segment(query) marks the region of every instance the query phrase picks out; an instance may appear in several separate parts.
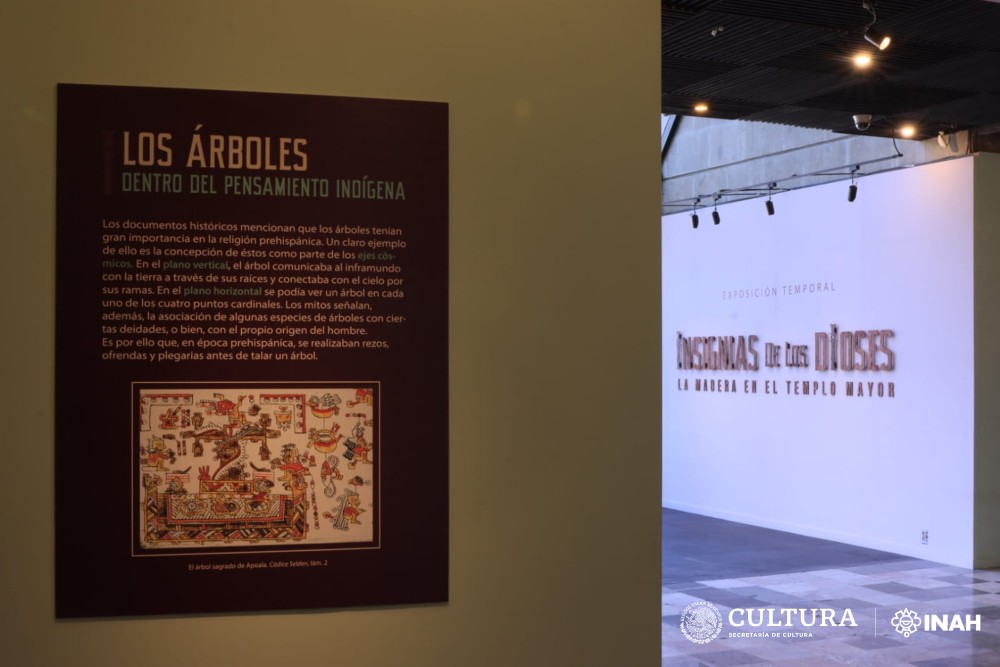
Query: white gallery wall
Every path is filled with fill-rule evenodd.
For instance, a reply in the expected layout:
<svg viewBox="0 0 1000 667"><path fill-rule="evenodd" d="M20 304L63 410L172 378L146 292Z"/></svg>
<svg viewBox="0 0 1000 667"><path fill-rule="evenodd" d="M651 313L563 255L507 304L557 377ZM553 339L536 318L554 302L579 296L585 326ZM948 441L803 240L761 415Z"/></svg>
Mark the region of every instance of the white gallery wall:
<svg viewBox="0 0 1000 667"><path fill-rule="evenodd" d="M721 224L713 226L709 208L700 209L700 227L693 230L689 212L663 217L663 506L970 567L973 559L974 391L973 352L973 157L861 178L855 203L847 202L847 181L773 195L774 216L767 215L763 198L720 206ZM742 339L747 353L735 363L713 363L720 337L731 337L737 347ZM822 340L831 341L833 325L843 347L835 370ZM779 358L767 359L768 343L777 346Z"/></svg>

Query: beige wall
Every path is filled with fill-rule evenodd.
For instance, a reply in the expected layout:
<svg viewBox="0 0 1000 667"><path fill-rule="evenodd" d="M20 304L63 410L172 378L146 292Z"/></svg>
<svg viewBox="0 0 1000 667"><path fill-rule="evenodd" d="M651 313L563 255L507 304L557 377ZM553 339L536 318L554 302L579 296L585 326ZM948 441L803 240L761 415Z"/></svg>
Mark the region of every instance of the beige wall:
<svg viewBox="0 0 1000 667"><path fill-rule="evenodd" d="M979 154L975 159L974 184L974 285L975 396L974 525L974 566L978 568L1000 568L1000 442L996 436L1000 431L1000 384L996 380L1000 369L1000 349L997 345L997 332L1000 328L1000 265L996 260L1000 249L1000 230L997 223L1000 210L1000 154Z"/></svg>
<svg viewBox="0 0 1000 667"><path fill-rule="evenodd" d="M8 665L184 665L347 664L363 666L641 666L659 661L659 429L658 4L652 0L464 2L457 0L167 2L6 0L0 7L0 137L0 209L2 216L4 472L0 490L4 548L0 563L0 663ZM437 100L451 104L451 601L446 605L290 613L56 622L53 611L53 404L55 83L60 82L187 87ZM506 462L529 458L529 473L508 476ZM598 399L612 399L615 411L593 409ZM80 437L80 453L101 443ZM142 581L106 582L141 589Z"/></svg>

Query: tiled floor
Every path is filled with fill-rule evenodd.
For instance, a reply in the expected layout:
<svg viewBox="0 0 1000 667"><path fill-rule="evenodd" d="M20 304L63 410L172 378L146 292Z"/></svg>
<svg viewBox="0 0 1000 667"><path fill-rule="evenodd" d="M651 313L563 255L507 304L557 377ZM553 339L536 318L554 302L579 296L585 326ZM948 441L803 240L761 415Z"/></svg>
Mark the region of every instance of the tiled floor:
<svg viewBox="0 0 1000 667"><path fill-rule="evenodd" d="M976 571L669 510L663 510L662 667L742 666L821 667L835 666L1000 667L1000 570ZM943 616L950 625L978 615L980 630L916 628L906 637L893 626L912 611L923 623L925 615ZM682 614L699 600L715 607L706 626L694 627L689 635L702 639L718 628L718 637L699 643L689 640L680 629ZM800 612L781 609L804 610L807 624L814 609L832 609L834 621L844 620L848 611L856 625L821 627L820 611L810 627L798 620ZM761 609L774 609L775 622L791 624L752 627L747 620L758 620Z"/></svg>

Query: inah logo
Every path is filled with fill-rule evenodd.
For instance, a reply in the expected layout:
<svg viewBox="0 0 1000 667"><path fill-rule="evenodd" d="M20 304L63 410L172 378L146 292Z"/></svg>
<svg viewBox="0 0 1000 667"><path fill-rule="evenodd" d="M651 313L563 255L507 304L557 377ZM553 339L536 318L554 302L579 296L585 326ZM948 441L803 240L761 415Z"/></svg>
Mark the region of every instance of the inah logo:
<svg viewBox="0 0 1000 667"><path fill-rule="evenodd" d="M904 608L904 610L897 611L893 617L891 623L898 633L902 634L904 637L908 637L918 630L921 624L921 620L917 613L908 609Z"/></svg>
<svg viewBox="0 0 1000 667"><path fill-rule="evenodd" d="M908 609L904 609L895 613L891 621L894 628L905 637L909 637L919 629L928 632L942 631L947 632L964 632L981 631L981 616L968 614L964 616L957 614L925 614L921 617L917 612Z"/></svg>
<svg viewBox="0 0 1000 667"><path fill-rule="evenodd" d="M698 644L705 644L717 638L722 631L722 615L714 605L706 601L697 601L687 606L681 614L680 623L680 629L687 639Z"/></svg>

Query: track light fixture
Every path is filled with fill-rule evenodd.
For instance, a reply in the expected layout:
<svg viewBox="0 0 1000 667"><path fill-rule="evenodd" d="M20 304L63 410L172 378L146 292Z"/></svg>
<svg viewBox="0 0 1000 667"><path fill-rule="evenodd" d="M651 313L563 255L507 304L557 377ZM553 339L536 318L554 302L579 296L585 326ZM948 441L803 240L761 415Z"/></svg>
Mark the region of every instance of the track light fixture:
<svg viewBox="0 0 1000 667"><path fill-rule="evenodd" d="M774 215L775 210L773 202L771 199L771 191L776 186L775 182L768 185L768 198L765 203L766 211L769 216Z"/></svg>
<svg viewBox="0 0 1000 667"><path fill-rule="evenodd" d="M871 30L866 30L864 34L864 39L881 51L886 49L891 44L891 37L870 31Z"/></svg>
<svg viewBox="0 0 1000 667"><path fill-rule="evenodd" d="M714 198L714 206L712 214L713 223L716 225L720 224L721 220L721 217L718 211L718 201L721 195L716 195Z"/></svg>
<svg viewBox="0 0 1000 667"><path fill-rule="evenodd" d="M864 9L868 11L872 17L870 22L865 26L864 33L864 39L881 51L886 49L891 44L891 38L887 35L881 34L872 30L872 26L876 23L877 18L874 6L874 0L863 0L862 4Z"/></svg>
<svg viewBox="0 0 1000 667"><path fill-rule="evenodd" d="M694 202L692 209L691 218L692 225L693 229L697 229L699 222L699 217L697 213L697 207L700 202L700 198L697 198Z"/></svg>
<svg viewBox="0 0 1000 667"><path fill-rule="evenodd" d="M851 172L851 184L848 191L848 202L854 202L856 198L858 189L856 183L856 174L860 167L856 166Z"/></svg>

